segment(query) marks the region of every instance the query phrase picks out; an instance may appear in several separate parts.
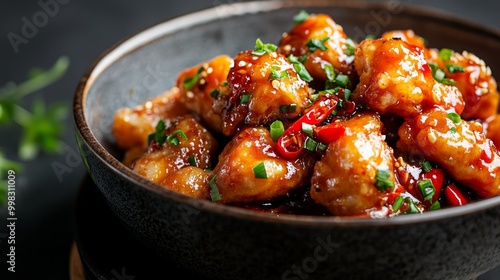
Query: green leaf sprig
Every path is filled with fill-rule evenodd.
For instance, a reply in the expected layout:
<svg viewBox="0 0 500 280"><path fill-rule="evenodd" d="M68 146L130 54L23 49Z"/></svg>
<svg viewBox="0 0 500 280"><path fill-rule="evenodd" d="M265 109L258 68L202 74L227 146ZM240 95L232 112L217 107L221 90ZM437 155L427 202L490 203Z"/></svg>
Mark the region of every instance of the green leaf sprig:
<svg viewBox="0 0 500 280"><path fill-rule="evenodd" d="M63 144L59 138L62 134L64 130L64 125L63 121L68 113L68 107L64 104L55 104L49 107L40 99L33 100L31 111L26 109L20 105L24 97L30 94L37 92L59 80L66 72L69 66L69 59L62 55L49 70L45 70L38 68L34 68L29 71L27 80L19 84L10 81L0 88L0 127L9 125L16 124L22 128L22 135L19 142L18 153L19 158L24 161L35 159L41 150L49 154L59 151L63 148ZM4 154L0 152L0 182L4 181L8 170L14 170L18 171L23 167L21 163L7 159ZM4 203L6 189L0 187L0 204ZM2 187L7 185L2 183Z"/></svg>

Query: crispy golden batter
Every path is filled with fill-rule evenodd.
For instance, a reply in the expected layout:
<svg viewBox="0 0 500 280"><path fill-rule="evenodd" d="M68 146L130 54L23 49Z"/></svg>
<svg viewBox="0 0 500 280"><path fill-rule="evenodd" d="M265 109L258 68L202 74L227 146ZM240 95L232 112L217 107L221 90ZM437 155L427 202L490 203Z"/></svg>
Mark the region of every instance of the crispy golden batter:
<svg viewBox="0 0 500 280"><path fill-rule="evenodd" d="M415 116L436 106L446 109L452 109L459 113L463 111L464 103L461 94L456 87L439 83L434 80L432 73L426 61L421 48L409 44L399 39L379 39L375 40L363 40L356 51L355 67L360 77L360 82L353 93L353 99L362 105L381 114L395 114L405 118Z"/></svg>
<svg viewBox="0 0 500 280"><path fill-rule="evenodd" d="M136 147L140 147L145 151L147 147L147 143L148 135L155 131L155 127L160 119L167 119L188 113L188 110L179 102L180 92L178 88L174 87L169 90L133 108L122 108L115 113L114 119L112 125L112 133L116 140L117 145L120 149L125 150Z"/></svg>
<svg viewBox="0 0 500 280"><path fill-rule="evenodd" d="M212 173L212 177L216 176L215 182L221 195L221 203L240 203L262 201L269 200L288 193L290 191L308 183L314 164L315 158L310 155L305 153L300 157L295 160L286 160L278 156L275 151L275 146L268 130L262 127L251 127L245 129L238 133L224 149L219 158L219 162ZM267 176L267 179L255 178L253 168L261 163L264 163Z"/></svg>
<svg viewBox="0 0 500 280"><path fill-rule="evenodd" d="M181 92L180 102L193 113L199 116L203 120L203 124L215 132L221 132L222 128L222 122L220 114L214 111L212 108L215 98L212 94L214 90L218 90L221 85L226 82L228 73L233 63L233 59L226 55L220 55L207 62L195 66L182 71L179 75L176 83Z"/></svg>
<svg viewBox="0 0 500 280"><path fill-rule="evenodd" d="M446 72L446 77L452 79L456 82L456 86L462 94L465 102L465 107L461 115L465 119L485 119L496 114L499 102L499 94L497 90L497 84L492 75L491 69L486 65L484 61L473 54L465 51L461 53L453 52L450 59L445 62L439 55L439 50L435 49L429 49L430 57L428 62L437 64L439 68ZM458 71L451 73L448 66L457 67L461 67L464 72Z"/></svg>
<svg viewBox="0 0 500 280"><path fill-rule="evenodd" d="M324 157L316 163L311 181L311 197L317 202L327 207L332 214L342 216L358 215L373 211L379 211L384 204L384 199L387 194L381 191L375 186L377 170L387 170L390 175L389 180L395 183L394 166L394 157L392 149L387 145L382 134L382 124L378 116L373 113L362 113L343 123L346 128L344 136L329 145Z"/></svg>
<svg viewBox="0 0 500 280"><path fill-rule="evenodd" d="M451 174L454 179L472 189L479 195L483 197L490 197L500 194L500 154L491 140L486 138L483 132L483 128L480 123L461 120L456 124L445 111L438 109L433 109L410 120L401 126L399 134L401 139L397 144L399 150L409 153L420 153L426 158L437 163Z"/></svg>
<svg viewBox="0 0 500 280"><path fill-rule="evenodd" d="M299 115L310 103L309 97L310 91L307 83L300 79L290 62L283 55L273 52L255 56L251 51L244 51L237 55L234 61L234 66L228 74L228 80L230 91L228 96L221 95L220 99L225 102L222 109L222 130L224 134L230 136L235 134L238 128L244 125L265 125L278 118L293 118ZM291 107L286 107L292 105L294 110L286 109Z"/></svg>
<svg viewBox="0 0 500 280"><path fill-rule="evenodd" d="M347 41L348 38L342 27L335 22L329 15L323 14L311 15L303 22L295 26L287 33L285 33L279 44L279 52L288 57L291 53L298 57L306 56L307 58L304 64L307 69L314 79L324 82L327 78L324 69L325 64L332 65L337 73L348 75L353 80L357 79L357 74L353 66L354 55L348 52L354 50L357 44L351 40L349 45ZM307 43L313 40L324 40L323 44L327 50L322 50L318 48L311 50Z"/></svg>
<svg viewBox="0 0 500 280"><path fill-rule="evenodd" d="M196 167L203 169L210 168L216 156L217 142L209 132L199 124L193 116L186 115L173 120L167 127L165 131L167 135L174 135L179 141L180 144L176 145L168 141L162 145L152 143L147 152L133 164L133 170L142 176L156 183L161 184L169 188L171 187L176 188L175 186L170 186L169 182L175 180L168 177L186 167L191 166L190 157L196 162ZM177 131L182 131L188 139L184 139L181 134L172 134ZM193 173L197 176L197 170ZM182 173L186 176L186 171ZM191 180L185 179L189 182Z"/></svg>

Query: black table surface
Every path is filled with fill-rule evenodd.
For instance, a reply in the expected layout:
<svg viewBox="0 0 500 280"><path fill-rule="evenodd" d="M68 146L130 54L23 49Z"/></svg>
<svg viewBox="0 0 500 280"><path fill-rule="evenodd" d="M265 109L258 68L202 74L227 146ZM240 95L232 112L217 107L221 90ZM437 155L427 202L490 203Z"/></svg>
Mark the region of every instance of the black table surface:
<svg viewBox="0 0 500 280"><path fill-rule="evenodd" d="M34 98L40 97L48 104L59 102L66 104L71 109L75 89L81 77L93 61L109 47L128 36L160 22L197 10L240 2L236 0L149 0L145 1L111 0L42 0L36 1L14 0L1 0L0 8L0 86L12 81L19 83L26 79L28 71L34 67L49 68L62 55L69 57L71 65L63 78L56 83L26 98L23 105L30 106ZM23 162L23 167L16 178L16 272L8 272L5 259L8 253L7 234L7 209L0 205L0 279L69 279L69 260L70 250L75 238L75 205L79 187L86 176L86 170L79 156L73 132L73 121L71 110L64 122L65 132L62 138L65 148L62 153L54 155L43 154L32 161ZM410 5L423 5L448 12L491 28L500 29L499 2L487 1L446 0L442 1L422 0L400 0L399 2ZM14 125L0 126L0 148L11 159L17 160L17 149L21 134L20 129ZM26 21L38 20L39 26L22 43L12 44L12 34L22 35ZM479 277L479 280L500 279L500 267ZM64 173L55 171L54 166L64 166Z"/></svg>

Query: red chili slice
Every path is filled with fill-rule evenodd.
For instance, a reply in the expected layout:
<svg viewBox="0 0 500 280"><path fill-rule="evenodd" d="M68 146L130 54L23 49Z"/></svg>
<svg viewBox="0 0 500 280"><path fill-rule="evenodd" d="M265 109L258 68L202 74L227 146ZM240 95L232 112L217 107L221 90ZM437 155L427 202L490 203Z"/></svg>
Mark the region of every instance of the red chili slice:
<svg viewBox="0 0 500 280"><path fill-rule="evenodd" d="M331 95L321 95L319 98L306 113L293 123L279 138L276 145L278 154L283 158L294 159L298 157L304 149L303 143L307 135L302 130L302 124L316 125L319 124L329 116L337 106L338 102L338 97Z"/></svg>
<svg viewBox="0 0 500 280"><path fill-rule="evenodd" d="M441 191L443 183L444 177L444 171L438 168L432 168L431 170L423 174L423 178L431 180L432 183L435 189L435 193L433 197L432 202L431 204L435 202L439 198Z"/></svg>
<svg viewBox="0 0 500 280"><path fill-rule="evenodd" d="M317 139L318 140L324 144L328 144L337 140L345 133L345 127L339 122L334 122L332 123L327 125L314 128L314 134Z"/></svg>
<svg viewBox="0 0 500 280"><path fill-rule="evenodd" d="M450 184L444 189L444 193L447 200L450 205L455 206L460 206L464 205L468 203L468 199L466 197L455 184Z"/></svg>

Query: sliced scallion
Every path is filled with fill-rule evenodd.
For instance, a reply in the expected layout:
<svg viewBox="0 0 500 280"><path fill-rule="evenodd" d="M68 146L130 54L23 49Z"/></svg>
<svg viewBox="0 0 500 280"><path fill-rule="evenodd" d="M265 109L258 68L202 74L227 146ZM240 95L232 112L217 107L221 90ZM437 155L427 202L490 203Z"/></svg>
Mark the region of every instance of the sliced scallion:
<svg viewBox="0 0 500 280"><path fill-rule="evenodd" d="M448 118L453 121L453 122L457 124L460 123L461 119L461 116L458 114L454 112L451 112L447 114Z"/></svg>
<svg viewBox="0 0 500 280"><path fill-rule="evenodd" d="M439 58L444 61L449 61L454 52L452 49L444 48L442 48L439 53Z"/></svg>
<svg viewBox="0 0 500 280"><path fill-rule="evenodd" d="M201 74L205 69L202 67L200 67L195 75L191 76L185 78L183 82L184 89L189 90L193 88L199 80L201 76Z"/></svg>
<svg viewBox="0 0 500 280"><path fill-rule="evenodd" d="M312 39L307 42L306 45L307 46L309 51L312 52L316 51L318 49L322 50L320 51L324 51L328 50L324 43L329 40L329 37L324 37L326 38L318 39Z"/></svg>
<svg viewBox="0 0 500 280"><path fill-rule="evenodd" d="M393 212L397 212L400 208L402 205L404 201L404 198L402 196L398 196L394 201L392 206L393 208Z"/></svg>
<svg viewBox="0 0 500 280"><path fill-rule="evenodd" d="M376 181L375 186L381 191L385 191L389 188L395 187L394 186L394 181L393 183L390 179L389 181L390 175L390 174L389 170L385 170L379 169L376 174Z"/></svg>
<svg viewBox="0 0 500 280"><path fill-rule="evenodd" d="M254 176L255 178L264 179L268 179L267 174L264 162L260 162L259 164L253 167Z"/></svg>
<svg viewBox="0 0 500 280"><path fill-rule="evenodd" d="M245 94L242 94L240 98L240 104L245 104L249 102L251 97L251 94L247 94L249 93Z"/></svg>
<svg viewBox="0 0 500 280"><path fill-rule="evenodd" d="M295 15L293 19L295 24L298 25L302 23L309 18L310 14L306 11L305 10L301 10L298 14Z"/></svg>
<svg viewBox="0 0 500 280"><path fill-rule="evenodd" d="M273 141L276 142L278 141L279 137L283 134L285 130L282 121L278 120L275 120L270 126L270 135Z"/></svg>
<svg viewBox="0 0 500 280"><path fill-rule="evenodd" d="M424 179L420 181L419 181L417 185L418 185L420 192L421 192L424 199L424 201L432 201L432 199L435 193L435 189L433 184L431 180L429 179Z"/></svg>
<svg viewBox="0 0 500 280"><path fill-rule="evenodd" d="M216 182L216 175L214 175L209 182L210 190L210 196L212 201L215 202L219 201L221 200L221 196L217 185Z"/></svg>

